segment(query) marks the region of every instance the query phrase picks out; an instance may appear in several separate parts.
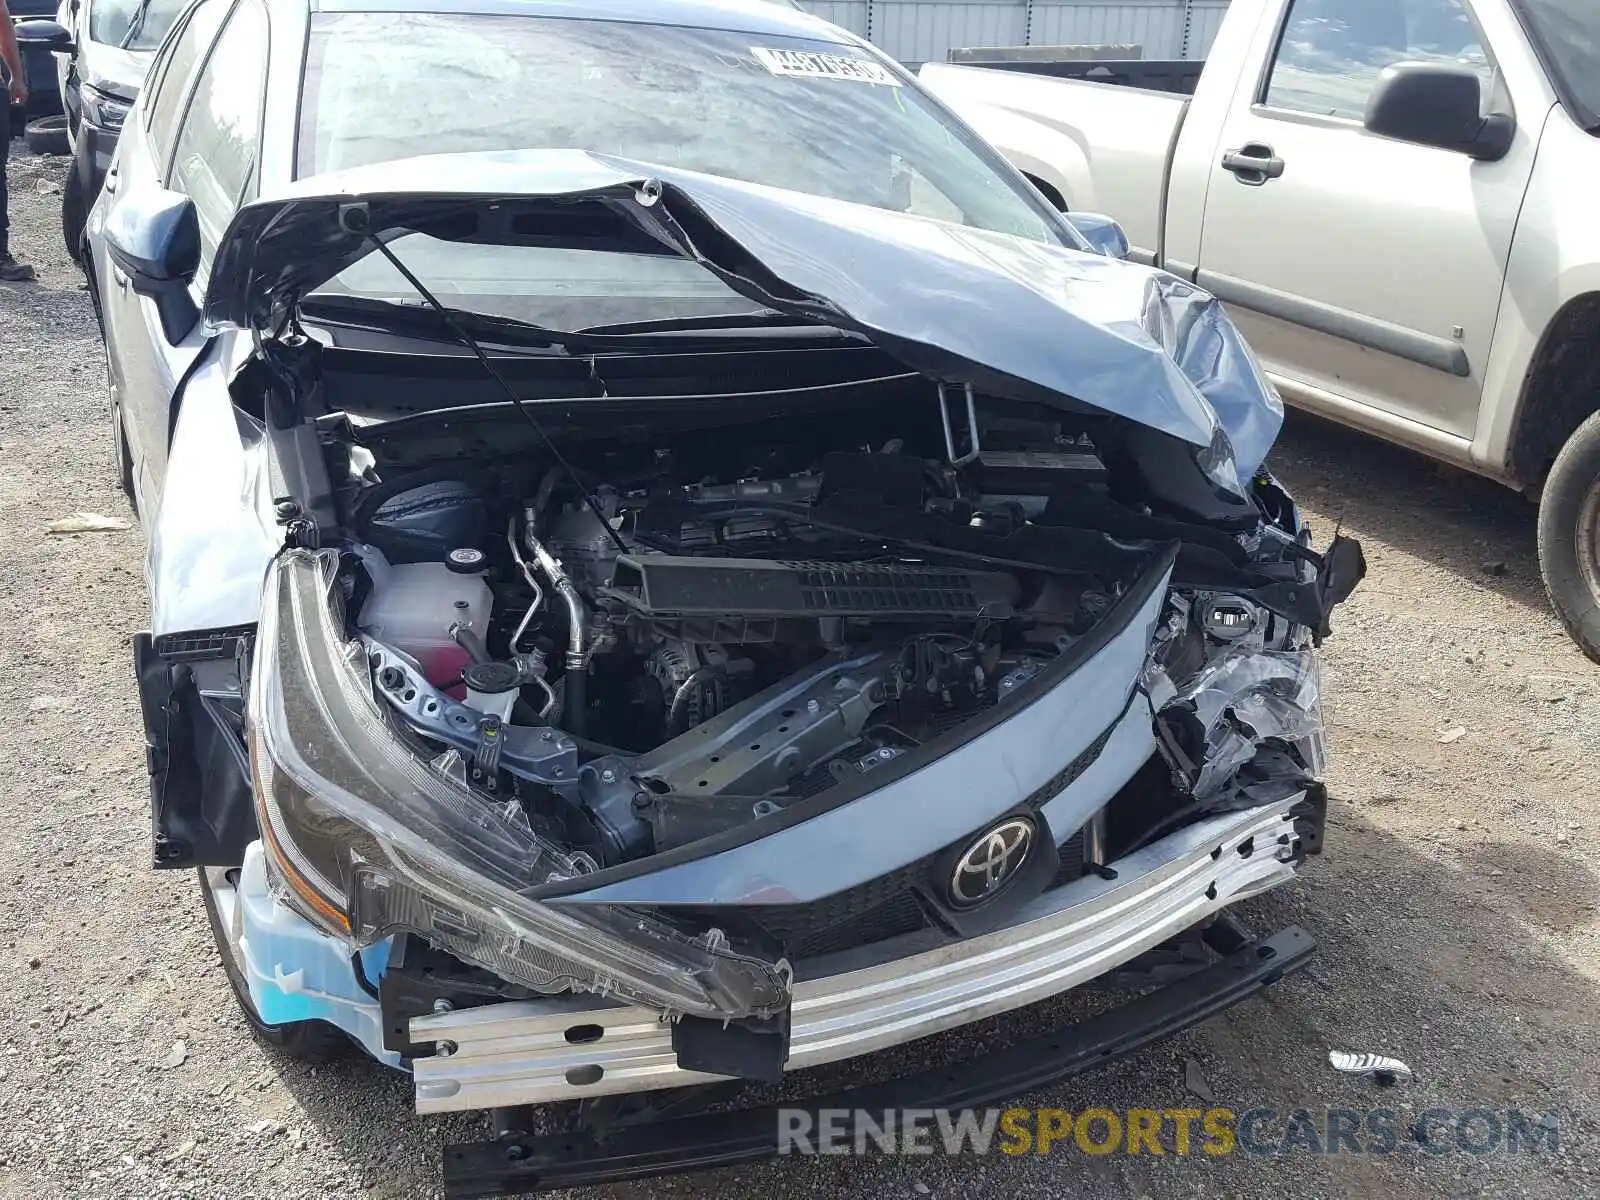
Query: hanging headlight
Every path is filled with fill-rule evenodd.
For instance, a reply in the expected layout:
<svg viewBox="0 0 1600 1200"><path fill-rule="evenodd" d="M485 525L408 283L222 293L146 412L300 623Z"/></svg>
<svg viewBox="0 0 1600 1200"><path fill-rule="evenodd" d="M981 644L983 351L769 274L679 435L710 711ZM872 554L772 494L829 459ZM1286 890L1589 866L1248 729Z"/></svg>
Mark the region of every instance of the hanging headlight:
<svg viewBox="0 0 1600 1200"><path fill-rule="evenodd" d="M264 850L278 891L291 906L329 933L362 946L399 931L413 932L463 959L541 991L595 990L672 1011L715 1017L768 1016L789 1004L787 968L758 956L740 954L716 930L697 937L649 913L600 905L546 905L527 896L543 885L583 873L561 849L505 815L503 805L489 802L431 767L398 737L375 699L362 647L342 634L342 603L334 585L337 554L298 550L282 553L268 572L249 701L250 750Z"/></svg>

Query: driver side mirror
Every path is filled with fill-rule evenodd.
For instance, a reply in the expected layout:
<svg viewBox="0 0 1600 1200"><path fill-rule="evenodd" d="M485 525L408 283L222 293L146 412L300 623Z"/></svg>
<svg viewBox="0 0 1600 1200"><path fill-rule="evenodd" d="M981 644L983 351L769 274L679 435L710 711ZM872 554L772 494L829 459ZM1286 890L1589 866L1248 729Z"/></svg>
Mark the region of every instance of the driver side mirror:
<svg viewBox="0 0 1600 1200"><path fill-rule="evenodd" d="M167 342L177 346L192 329L200 313L189 288L199 264L200 250L198 222L194 204L187 196L165 190L121 195L106 217L103 234L112 267L126 275L133 290L155 302Z"/></svg>
<svg viewBox="0 0 1600 1200"><path fill-rule="evenodd" d="M1414 62L1394 64L1384 70L1368 102L1363 126L1370 132L1410 143L1463 153L1479 161L1497 161L1509 152L1515 132L1515 119L1506 113L1481 116L1482 97L1478 75L1471 69L1447 64Z"/></svg>
<svg viewBox="0 0 1600 1200"><path fill-rule="evenodd" d="M14 32L20 47L43 48L53 53L70 54L74 52L74 40L69 30L55 20L38 18L16 21Z"/></svg>
<svg viewBox="0 0 1600 1200"><path fill-rule="evenodd" d="M1110 216L1096 213L1074 211L1061 214L1085 240L1095 252L1114 259L1127 259L1130 252L1130 243L1120 223Z"/></svg>

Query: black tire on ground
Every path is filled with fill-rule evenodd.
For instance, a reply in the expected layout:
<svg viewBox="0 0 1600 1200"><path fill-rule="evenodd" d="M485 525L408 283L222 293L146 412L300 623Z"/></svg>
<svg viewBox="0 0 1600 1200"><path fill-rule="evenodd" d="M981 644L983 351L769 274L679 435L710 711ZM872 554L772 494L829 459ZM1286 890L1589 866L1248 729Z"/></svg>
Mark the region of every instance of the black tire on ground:
<svg viewBox="0 0 1600 1200"><path fill-rule="evenodd" d="M58 115L38 118L27 123L24 135L26 146L31 153L43 155L68 155L70 151L66 115Z"/></svg>
<svg viewBox="0 0 1600 1200"><path fill-rule="evenodd" d="M328 1023L314 1020L298 1021L275 1026L264 1023L255 1008L225 929L206 867L198 871L208 921L229 985L242 1012L257 1037L297 1060L315 1063L325 1062L346 1054L350 1048L350 1042L342 1031Z"/></svg>
<svg viewBox="0 0 1600 1200"><path fill-rule="evenodd" d="M63 191L62 208L62 226L63 240L69 257L82 268L83 264L82 243L88 207L79 171L74 166L69 172Z"/></svg>
<svg viewBox="0 0 1600 1200"><path fill-rule="evenodd" d="M1559 453L1544 486L1538 517L1538 549L1542 575L1550 599L1566 628L1588 657L1600 663L1600 411L1581 424Z"/></svg>

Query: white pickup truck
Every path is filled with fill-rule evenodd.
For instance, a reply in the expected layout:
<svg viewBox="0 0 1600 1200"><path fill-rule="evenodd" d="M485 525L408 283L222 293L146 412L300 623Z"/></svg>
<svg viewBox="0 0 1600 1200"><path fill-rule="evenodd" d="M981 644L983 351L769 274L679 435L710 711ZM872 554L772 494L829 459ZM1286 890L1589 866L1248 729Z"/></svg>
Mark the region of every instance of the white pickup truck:
<svg viewBox="0 0 1600 1200"><path fill-rule="evenodd" d="M1223 299L1288 402L1500 480L1539 498L1539 552L1546 588L1563 621L1590 657L1600 661L1600 0L1234 0L1198 76L1134 63L927 64L920 78L1064 210L1094 209L1118 218L1136 258L1161 266Z"/></svg>

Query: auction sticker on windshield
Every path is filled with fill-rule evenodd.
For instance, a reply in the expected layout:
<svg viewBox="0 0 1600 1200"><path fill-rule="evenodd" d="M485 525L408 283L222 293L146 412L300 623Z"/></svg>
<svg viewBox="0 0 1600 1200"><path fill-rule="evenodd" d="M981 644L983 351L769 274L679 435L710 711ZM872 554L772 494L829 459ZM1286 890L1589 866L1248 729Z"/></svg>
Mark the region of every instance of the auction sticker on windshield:
<svg viewBox="0 0 1600 1200"><path fill-rule="evenodd" d="M898 87L901 81L880 64L864 58L820 52L753 47L752 54L774 75L842 80Z"/></svg>

